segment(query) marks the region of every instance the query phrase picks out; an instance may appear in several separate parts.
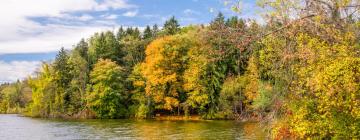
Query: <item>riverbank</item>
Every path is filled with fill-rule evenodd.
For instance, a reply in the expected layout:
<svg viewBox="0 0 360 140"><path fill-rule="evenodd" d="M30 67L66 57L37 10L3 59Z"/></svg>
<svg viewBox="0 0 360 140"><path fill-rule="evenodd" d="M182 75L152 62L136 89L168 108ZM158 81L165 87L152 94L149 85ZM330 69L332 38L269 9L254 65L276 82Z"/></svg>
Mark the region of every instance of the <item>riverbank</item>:
<svg viewBox="0 0 360 140"><path fill-rule="evenodd" d="M229 118L221 118L209 119L205 119L201 116L196 114L187 116L182 115L178 115L160 114L156 113L153 117L149 118L136 118L132 117L122 118L117 118L120 119L127 119L146 120L150 120L171 121L196 121L217 120L232 120L240 122L257 122L261 121L261 117L254 115L238 115L231 119ZM56 119L73 120L94 119L101 119L96 117L95 113L89 109L85 109L77 113L73 114L62 114L60 113L48 115L34 116L33 116L24 108L17 108L11 110L17 110L15 111L4 113L0 113L1 114L16 114L23 117L40 118Z"/></svg>

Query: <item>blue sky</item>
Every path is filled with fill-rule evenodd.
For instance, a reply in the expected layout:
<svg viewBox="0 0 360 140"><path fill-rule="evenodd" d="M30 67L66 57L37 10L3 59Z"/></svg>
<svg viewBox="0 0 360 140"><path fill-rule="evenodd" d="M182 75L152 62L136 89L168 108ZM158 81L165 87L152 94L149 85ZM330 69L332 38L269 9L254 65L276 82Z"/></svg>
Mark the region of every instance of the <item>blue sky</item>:
<svg viewBox="0 0 360 140"><path fill-rule="evenodd" d="M231 2L237 0L132 0L36 0L17 1L11 0L2 0L0 3L0 18L3 20L0 23L0 82L9 82L21 79L31 74L38 68L42 61L51 61L55 56L57 51L62 47L70 49L82 38L87 38L96 32L107 30L114 30L120 26L129 26L142 28L147 25L158 24L160 27L169 17L174 16L179 20L180 25L185 26L191 24L197 24L208 23L215 17L218 12L224 13L227 17L236 15L245 18L260 19L254 0L243 0L241 4L242 6L242 14L235 13L230 10Z"/></svg>

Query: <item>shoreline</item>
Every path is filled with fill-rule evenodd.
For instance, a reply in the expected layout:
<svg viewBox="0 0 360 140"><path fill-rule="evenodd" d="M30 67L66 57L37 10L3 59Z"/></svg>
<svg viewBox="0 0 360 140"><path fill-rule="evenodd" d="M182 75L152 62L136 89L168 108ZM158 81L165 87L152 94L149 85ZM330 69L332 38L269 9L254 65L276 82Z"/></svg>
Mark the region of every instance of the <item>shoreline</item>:
<svg viewBox="0 0 360 140"><path fill-rule="evenodd" d="M51 119L70 120L122 120L126 119L133 120L143 120L162 121L227 121L246 122L260 122L259 120L253 119L238 120L236 119L202 119L201 116L196 115L192 116L173 116L169 115L159 116L151 118L131 118L133 117L127 118L123 118L109 119L91 118L83 118L65 117L35 117L29 116L19 113L0 113L0 115L15 115L21 117L35 118L42 119Z"/></svg>

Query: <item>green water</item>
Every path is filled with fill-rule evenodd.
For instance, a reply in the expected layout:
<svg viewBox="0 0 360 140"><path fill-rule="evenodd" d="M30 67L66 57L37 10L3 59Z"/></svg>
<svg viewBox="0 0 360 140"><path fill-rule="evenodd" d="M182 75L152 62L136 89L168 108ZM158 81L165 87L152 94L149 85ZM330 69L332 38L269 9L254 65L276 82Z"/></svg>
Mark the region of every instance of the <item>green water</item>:
<svg viewBox="0 0 360 140"><path fill-rule="evenodd" d="M217 139L221 140L232 139L265 139L265 134L262 130L260 125L256 123L242 123L234 121L166 121L144 120L131 120L127 119L121 120L70 120L38 119L25 117L21 117L16 115L0 115L0 139L9 140L38 140L45 139L43 140L70 139L142 139L159 139L163 140L172 139Z"/></svg>

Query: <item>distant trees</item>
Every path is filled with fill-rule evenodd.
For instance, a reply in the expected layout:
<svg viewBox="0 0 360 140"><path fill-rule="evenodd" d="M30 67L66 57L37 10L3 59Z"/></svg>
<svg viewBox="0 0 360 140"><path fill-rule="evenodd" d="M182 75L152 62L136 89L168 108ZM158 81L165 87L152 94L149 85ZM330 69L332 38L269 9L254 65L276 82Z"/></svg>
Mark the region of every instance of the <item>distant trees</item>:
<svg viewBox="0 0 360 140"><path fill-rule="evenodd" d="M23 96L24 85L18 81L16 83L10 84L4 84L0 86L0 113L16 113L21 110L20 109L24 107L24 105L28 102L24 94Z"/></svg>

